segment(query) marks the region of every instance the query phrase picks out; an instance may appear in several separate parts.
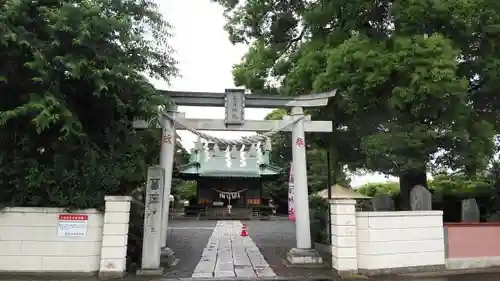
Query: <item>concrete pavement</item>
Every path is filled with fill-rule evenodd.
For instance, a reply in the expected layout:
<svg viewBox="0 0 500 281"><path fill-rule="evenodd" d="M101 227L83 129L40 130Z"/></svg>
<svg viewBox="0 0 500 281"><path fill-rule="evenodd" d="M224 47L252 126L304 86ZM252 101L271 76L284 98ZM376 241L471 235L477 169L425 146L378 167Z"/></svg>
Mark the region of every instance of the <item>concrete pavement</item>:
<svg viewBox="0 0 500 281"><path fill-rule="evenodd" d="M165 277L170 278L190 278L199 261L204 249L208 242L218 221L198 220L171 220L169 223L169 229L167 233L167 245L175 252L176 258L179 258L179 263L174 267L167 269Z"/></svg>

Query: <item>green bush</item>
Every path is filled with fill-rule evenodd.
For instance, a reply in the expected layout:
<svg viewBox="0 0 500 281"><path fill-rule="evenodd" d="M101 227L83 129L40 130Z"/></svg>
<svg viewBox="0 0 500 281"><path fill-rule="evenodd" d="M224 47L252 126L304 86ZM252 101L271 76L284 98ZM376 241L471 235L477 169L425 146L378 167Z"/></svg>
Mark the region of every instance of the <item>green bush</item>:
<svg viewBox="0 0 500 281"><path fill-rule="evenodd" d="M471 180L460 177L446 176L447 177L441 176L427 182L429 189L435 196L454 196L465 199L467 198L486 197L493 196L495 193L495 189L492 184L485 180ZM357 190L359 193L372 197L381 194L395 196L399 194L399 182L389 182L387 183L369 183L362 186Z"/></svg>
<svg viewBox="0 0 500 281"><path fill-rule="evenodd" d="M126 262L127 267L127 271L133 272L140 267L142 259L143 233L144 235L144 224L145 204L144 206L145 188L141 187L133 191L131 195L132 197L132 202L130 211L129 230L127 246L127 258Z"/></svg>
<svg viewBox="0 0 500 281"><path fill-rule="evenodd" d="M394 196L398 194L399 194L399 183L395 182L390 182L386 183L368 183L360 187L357 191L362 194L368 196L372 197L376 195L382 194Z"/></svg>
<svg viewBox="0 0 500 281"><path fill-rule="evenodd" d="M485 180L473 180L467 179L460 177L438 177L429 182L429 188L437 195L449 195L464 199L468 198L485 197L489 197L495 195L495 189L492 184Z"/></svg>
<svg viewBox="0 0 500 281"><path fill-rule="evenodd" d="M495 202L497 194L494 184L487 179L471 179L461 176L439 176L427 182L429 189L433 195L433 209L438 210L443 210L443 218L445 222L456 222L461 220L461 200L474 197L477 201L481 212L481 220L493 220L497 218L491 215L496 212ZM358 189L359 193L369 196L374 196L379 194L383 194L392 196L397 207L399 200L399 184L396 182L391 182L387 183L369 183L364 185Z"/></svg>
<svg viewBox="0 0 500 281"><path fill-rule="evenodd" d="M328 234L329 220L329 212L328 201L323 198L315 196L310 196L309 201L310 211L311 233L311 238L313 243L315 242L325 244L330 244L330 238Z"/></svg>

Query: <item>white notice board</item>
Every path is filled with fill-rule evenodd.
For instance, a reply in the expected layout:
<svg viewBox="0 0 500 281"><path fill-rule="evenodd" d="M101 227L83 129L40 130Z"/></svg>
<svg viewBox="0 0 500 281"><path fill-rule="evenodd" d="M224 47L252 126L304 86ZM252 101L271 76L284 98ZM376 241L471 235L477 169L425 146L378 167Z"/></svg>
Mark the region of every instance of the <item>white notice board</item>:
<svg viewBox="0 0 500 281"><path fill-rule="evenodd" d="M88 215L78 214L59 214L58 219L58 236L63 237L82 237L87 236L88 224Z"/></svg>

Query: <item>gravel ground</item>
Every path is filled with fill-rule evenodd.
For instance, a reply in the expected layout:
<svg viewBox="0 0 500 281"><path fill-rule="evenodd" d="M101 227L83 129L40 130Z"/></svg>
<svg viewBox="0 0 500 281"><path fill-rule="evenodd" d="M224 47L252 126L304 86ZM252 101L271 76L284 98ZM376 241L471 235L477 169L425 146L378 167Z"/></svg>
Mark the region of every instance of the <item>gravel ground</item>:
<svg viewBox="0 0 500 281"><path fill-rule="evenodd" d="M335 278L336 275L332 269L327 266L323 268L306 268L288 267L282 262L286 257L287 252L296 245L295 234L295 226L291 221L279 219L281 220L257 221L247 221L247 228L249 235L258 247L265 258L273 269L277 276L286 277L318 278L322 277L327 278Z"/></svg>
<svg viewBox="0 0 500 281"><path fill-rule="evenodd" d="M175 252L175 256L179 259L179 264L166 270L166 277L171 278L182 278L191 277L192 273L199 261L205 247L212 233L217 221L199 220L171 220L169 223L169 230L167 238L168 246Z"/></svg>

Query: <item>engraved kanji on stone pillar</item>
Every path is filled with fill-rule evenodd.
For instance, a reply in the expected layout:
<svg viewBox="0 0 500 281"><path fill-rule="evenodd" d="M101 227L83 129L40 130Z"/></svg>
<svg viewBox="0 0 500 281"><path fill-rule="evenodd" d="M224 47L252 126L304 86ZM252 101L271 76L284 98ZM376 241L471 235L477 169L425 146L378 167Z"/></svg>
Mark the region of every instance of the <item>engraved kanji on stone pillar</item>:
<svg viewBox="0 0 500 281"><path fill-rule="evenodd" d="M163 190L165 175L164 169L158 166L148 167L147 183L144 222L144 233L142 255L142 261L141 268L142 272L155 271L160 271L164 270L160 266L161 245L162 233L162 220L163 196Z"/></svg>

